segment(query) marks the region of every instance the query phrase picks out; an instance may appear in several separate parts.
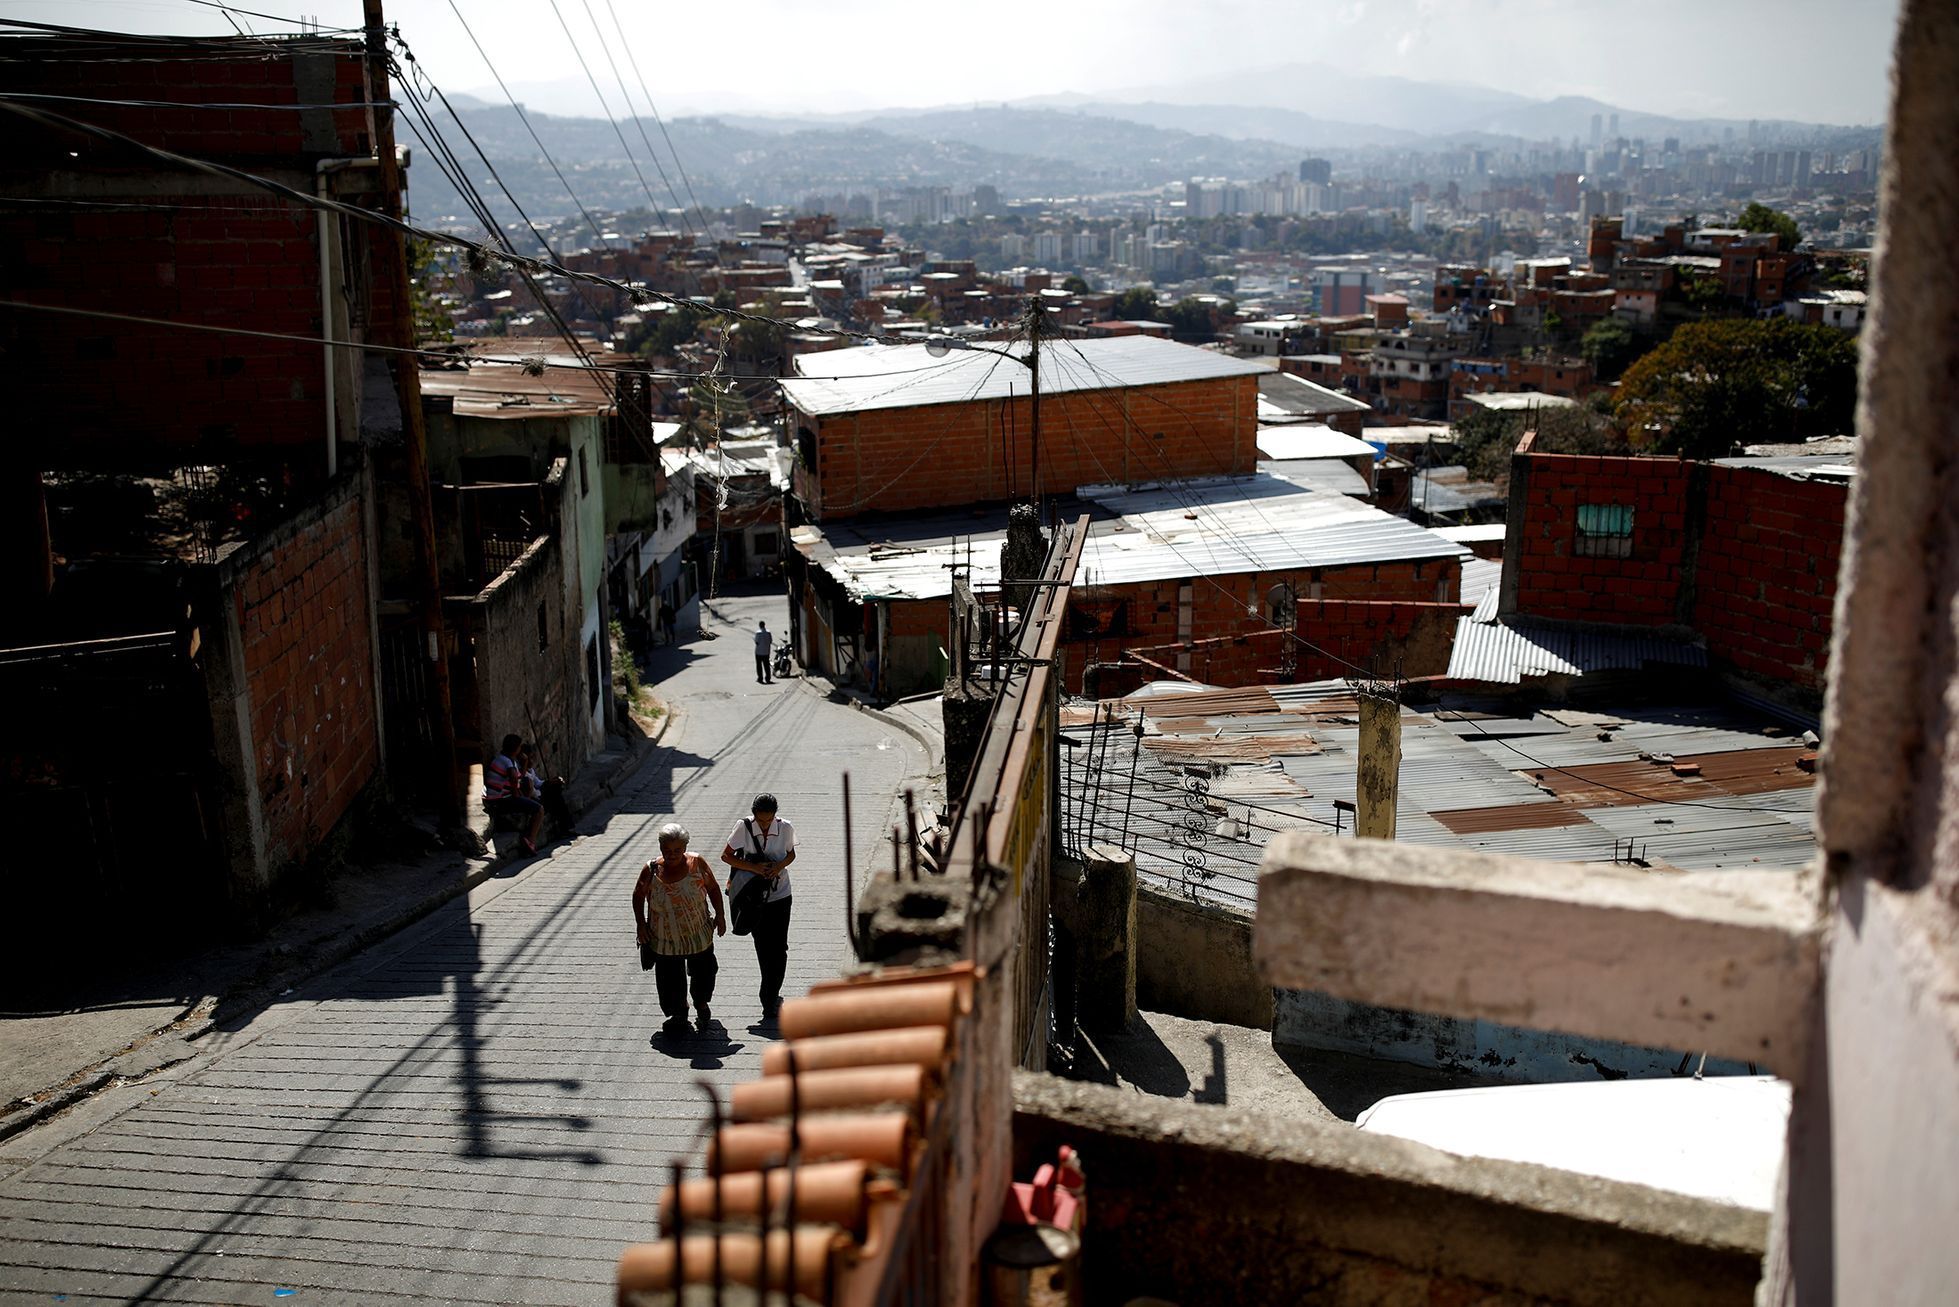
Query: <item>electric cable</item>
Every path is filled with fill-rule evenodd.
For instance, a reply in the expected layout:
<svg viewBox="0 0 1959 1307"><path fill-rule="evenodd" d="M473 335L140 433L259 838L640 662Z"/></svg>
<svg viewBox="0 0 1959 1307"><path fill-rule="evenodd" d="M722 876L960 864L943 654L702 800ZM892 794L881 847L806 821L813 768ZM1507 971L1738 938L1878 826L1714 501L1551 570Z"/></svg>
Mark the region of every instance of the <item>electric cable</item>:
<svg viewBox="0 0 1959 1307"><path fill-rule="evenodd" d="M520 104L511 92L454 0L448 0L449 6L495 81L547 163L602 247L611 248L600 226L572 187ZM553 256L553 262L562 262Z"/></svg>
<svg viewBox="0 0 1959 1307"><path fill-rule="evenodd" d="M335 212L433 242L474 252L480 257L622 292L637 301L663 302L737 320L876 344L886 343L881 337L837 328L806 328L794 322L736 308L717 308L700 300L623 282L598 274L578 271L547 260L496 249L456 234L428 229L385 213L310 194L249 171L147 144L122 132L15 102L9 95L0 92L0 109L45 126L120 144L151 157L196 171L237 181L281 197L299 206Z"/></svg>
<svg viewBox="0 0 1959 1307"><path fill-rule="evenodd" d="M611 50L591 8L589 0L580 0L592 26L621 94L628 117L633 122L647 152L682 218L683 229L687 229L687 207L682 201L644 130L643 123L633 106L630 93L614 59Z"/></svg>
<svg viewBox="0 0 1959 1307"><path fill-rule="evenodd" d="M629 164L648 201L649 213L659 215L660 208L651 191L624 136L568 23L564 18L556 0L547 0L571 46L575 57L584 72L602 111L620 144ZM683 230L692 238L692 231L683 212L682 217Z"/></svg>
<svg viewBox="0 0 1959 1307"><path fill-rule="evenodd" d="M611 0L606 0L606 4L629 60L638 80L649 110L661 132L676 165L695 211L702 216L705 226L705 211L698 200L683 162L654 103L646 80L638 65L631 41L627 37Z"/></svg>

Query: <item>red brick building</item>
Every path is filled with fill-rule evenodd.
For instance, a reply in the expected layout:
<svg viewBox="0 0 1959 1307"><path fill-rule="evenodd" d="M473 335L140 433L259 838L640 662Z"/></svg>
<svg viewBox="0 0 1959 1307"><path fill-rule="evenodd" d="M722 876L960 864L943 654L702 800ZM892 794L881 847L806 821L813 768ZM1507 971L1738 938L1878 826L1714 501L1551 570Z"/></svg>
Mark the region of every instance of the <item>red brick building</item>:
<svg viewBox="0 0 1959 1307"><path fill-rule="evenodd" d="M172 912L250 919L319 848L384 766L376 607L380 597L371 525L376 469L365 455L364 427L399 445L388 360L324 340L398 345L386 272L395 242L381 228L89 134L79 122L365 209L383 204L361 41L330 38L261 39L122 37L9 40L0 90L49 118L11 121L0 183L12 200L0 210L0 274L9 298L45 309L0 309L15 429L37 435L6 468L9 545L0 559L11 597L10 659L35 666L51 703L91 684L73 650L114 650L145 689L129 710L164 742L158 749L65 751L79 719L38 718L12 733L0 755L0 803L46 806L66 794L100 819L51 821L93 916L110 906L145 911L137 883L166 886Z"/></svg>
<svg viewBox="0 0 1959 1307"><path fill-rule="evenodd" d="M1843 457L1742 458L1700 462L1668 458L1533 454L1527 435L1512 463L1510 525L1499 609L1502 615L1625 627L1667 628L1704 639L1709 658L1716 666L1807 692L1820 692L1826 668L1850 469Z"/></svg>
<svg viewBox="0 0 1959 1307"><path fill-rule="evenodd" d="M0 210L0 277L12 300L305 337L363 338L388 345L391 310L367 276L382 229L361 222L332 220L258 188L174 166L61 127L12 120L0 175L10 194L32 200ZM327 364L320 344L46 313L0 310L0 340L13 366L12 400L21 428L61 434L43 444L44 458L59 466L168 467L196 452L256 451L317 477L325 473ZM365 208L379 204L379 171L372 157L359 40L307 39L282 56L278 42L129 37L78 58L70 41L13 39L0 74L0 92L181 103L169 108L33 100L33 108L124 133L154 147L222 163ZM333 380L338 439L353 439L360 390L358 360L342 359ZM196 105L295 106L249 111Z"/></svg>
<svg viewBox="0 0 1959 1307"><path fill-rule="evenodd" d="M1040 428L1037 446L1025 343L985 344L986 351L954 351L939 359L920 346L837 351L797 362L804 375L784 381L797 446L794 492L810 522L834 521L866 513L915 511L1064 493L1079 486L1251 473L1255 466L1259 365L1144 335L1042 344Z"/></svg>

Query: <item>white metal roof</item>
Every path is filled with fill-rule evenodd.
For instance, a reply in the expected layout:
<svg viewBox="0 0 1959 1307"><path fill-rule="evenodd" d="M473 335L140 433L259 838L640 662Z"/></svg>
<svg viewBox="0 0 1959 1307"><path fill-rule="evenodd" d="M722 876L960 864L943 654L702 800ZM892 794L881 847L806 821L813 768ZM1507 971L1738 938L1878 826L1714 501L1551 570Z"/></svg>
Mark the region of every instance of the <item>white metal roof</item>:
<svg viewBox="0 0 1959 1307"><path fill-rule="evenodd" d="M1502 412L1521 411L1533 408L1574 407L1577 403L1575 399L1536 392L1474 392L1463 396L1468 402L1480 408Z"/></svg>
<svg viewBox="0 0 1959 1307"><path fill-rule="evenodd" d="M1365 457L1375 458L1377 451L1365 441L1317 424L1291 424L1276 426L1261 426L1257 432L1257 448L1262 459L1281 460Z"/></svg>
<svg viewBox="0 0 1959 1307"><path fill-rule="evenodd" d="M1080 585L1116 584L1188 576L1305 569L1372 563L1467 557L1470 552L1422 527L1341 495L1308 490L1268 474L1247 478L1220 478L1143 488L1084 487L1076 493L1123 519L1090 531L1077 578Z"/></svg>
<svg viewBox="0 0 1959 1307"><path fill-rule="evenodd" d="M1452 1153L1540 1164L1765 1211L1772 1210L1790 1109L1790 1083L1767 1076L1708 1077L1489 1087L1384 1097L1358 1117L1359 1129L1415 1140Z"/></svg>
<svg viewBox="0 0 1959 1307"><path fill-rule="evenodd" d="M794 360L801 376L782 380L782 390L796 408L813 417L869 410L998 399L1028 393L1030 377L1022 360L1029 350L1024 342L1003 342L972 350L955 348L943 357L934 357L924 345L855 348L801 356ZM1042 393L1053 394L1259 375L1268 370L1256 363L1146 335L1044 343L1040 356Z"/></svg>
<svg viewBox="0 0 1959 1307"><path fill-rule="evenodd" d="M1252 477L1219 478L1139 488L1086 487L1076 493L1102 512L1091 524L1076 584L1097 585L1385 562L1468 557L1469 552L1426 529L1340 494L1306 487L1263 473ZM999 547L1005 535L1002 515L980 530L955 533L972 519L946 517L911 523L876 520L794 528L791 540L856 598L927 599L950 594L951 564L971 563L971 585L986 591L999 586Z"/></svg>

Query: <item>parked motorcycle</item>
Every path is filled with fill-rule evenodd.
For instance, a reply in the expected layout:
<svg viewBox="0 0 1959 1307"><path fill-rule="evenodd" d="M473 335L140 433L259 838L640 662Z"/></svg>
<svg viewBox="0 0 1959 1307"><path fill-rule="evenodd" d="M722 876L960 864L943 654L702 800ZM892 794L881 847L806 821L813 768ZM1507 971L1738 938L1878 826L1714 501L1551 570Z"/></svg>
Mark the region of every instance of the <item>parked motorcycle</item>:
<svg viewBox="0 0 1959 1307"><path fill-rule="evenodd" d="M773 657L773 675L777 678L783 678L790 674L792 662L790 650L786 642L775 645Z"/></svg>

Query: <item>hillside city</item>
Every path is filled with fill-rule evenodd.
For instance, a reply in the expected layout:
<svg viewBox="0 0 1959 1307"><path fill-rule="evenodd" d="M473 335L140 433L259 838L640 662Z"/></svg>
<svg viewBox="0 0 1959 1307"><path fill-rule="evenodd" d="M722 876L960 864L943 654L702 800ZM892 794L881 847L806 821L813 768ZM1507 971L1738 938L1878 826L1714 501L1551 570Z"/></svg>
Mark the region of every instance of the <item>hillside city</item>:
<svg viewBox="0 0 1959 1307"><path fill-rule="evenodd" d="M1499 67L1413 57L1494 18L1383 3L1261 19L1314 61L1217 63L1212 39L1140 0L1130 24L1189 44L1182 58L1083 54L1034 95L1027 69L947 72L938 103L904 108L878 32L840 15L834 96L797 91L809 19L757 11L740 80L677 64L699 17L555 0L543 8L342 0L328 12L77 0L0 15L0 340L25 432L4 472L11 623L0 661L15 719L0 753L21 900L0 1021L0 1297L28 1300L964 1303L1943 1303L1959 1277L1959 1045L1952 694L1959 571L1949 234L1959 217L1959 16L1934 0L1709 14L1706 43L1746 31L1763 66L1631 77L1591 16L1545 11ZM964 27L922 15L917 50ZM1816 122L1854 101L1886 121Z"/></svg>

